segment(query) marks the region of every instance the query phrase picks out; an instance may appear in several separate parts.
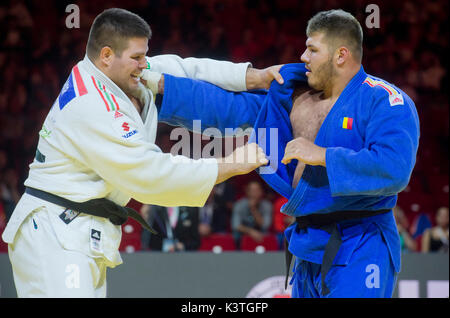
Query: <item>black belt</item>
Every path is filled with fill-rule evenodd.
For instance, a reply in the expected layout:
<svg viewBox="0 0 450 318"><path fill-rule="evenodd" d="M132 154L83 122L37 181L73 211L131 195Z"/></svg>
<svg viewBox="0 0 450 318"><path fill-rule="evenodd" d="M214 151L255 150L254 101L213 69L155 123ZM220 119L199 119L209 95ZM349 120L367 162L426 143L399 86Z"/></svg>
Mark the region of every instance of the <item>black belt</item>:
<svg viewBox="0 0 450 318"><path fill-rule="evenodd" d="M105 198L94 199L84 202L74 202L69 200L47 192L33 188L26 187L25 192L26 193L41 199L72 210L83 213L109 219L114 225L121 225L125 223L129 217L135 220L143 226L147 230L156 235L158 234L155 230L151 228L139 213L133 209L128 207L123 207Z"/></svg>
<svg viewBox="0 0 450 318"><path fill-rule="evenodd" d="M295 229L297 233L301 229L305 229L309 227L316 228L323 230L330 234L330 237L325 247L321 268L321 275L322 295L326 295L330 292L325 283L325 278L333 263L334 259L338 252L342 242L337 223L349 220L355 220L386 213L390 211L390 209L383 209L385 210L373 211L342 211L325 214L313 214L296 218L297 225ZM288 248L289 244L285 237L285 248L286 270L285 289L287 289L288 280L290 267L293 255Z"/></svg>

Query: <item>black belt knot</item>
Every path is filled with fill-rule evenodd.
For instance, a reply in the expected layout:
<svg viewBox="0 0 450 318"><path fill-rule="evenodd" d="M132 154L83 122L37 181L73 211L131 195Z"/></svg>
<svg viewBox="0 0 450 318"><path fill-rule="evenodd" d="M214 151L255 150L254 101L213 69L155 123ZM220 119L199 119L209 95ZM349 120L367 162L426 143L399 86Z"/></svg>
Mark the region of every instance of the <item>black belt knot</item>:
<svg viewBox="0 0 450 318"><path fill-rule="evenodd" d="M325 282L325 278L330 269L342 243L340 232L337 225L340 222L359 219L373 216L389 212L391 209L383 209L385 210L371 211L342 211L325 214L313 214L295 218L296 227L295 231L298 233L301 229L305 229L309 227L323 230L330 234L330 237L325 247L321 267L321 277L322 295L327 295L330 291ZM293 256L288 247L289 244L285 237L285 252L286 268L285 289L287 289L290 267Z"/></svg>

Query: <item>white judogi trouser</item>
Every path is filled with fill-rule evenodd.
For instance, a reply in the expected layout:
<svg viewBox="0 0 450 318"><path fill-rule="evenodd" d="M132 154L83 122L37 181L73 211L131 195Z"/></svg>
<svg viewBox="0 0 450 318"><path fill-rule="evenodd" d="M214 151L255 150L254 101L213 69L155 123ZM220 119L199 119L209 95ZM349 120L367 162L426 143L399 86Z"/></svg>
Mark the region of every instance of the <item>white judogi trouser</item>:
<svg viewBox="0 0 450 318"><path fill-rule="evenodd" d="M33 209L18 228L15 237L14 242L9 244L9 257L12 265L14 280L18 297L106 297L106 269L121 263L120 254L114 265L103 254L105 237L108 231L101 224L108 220L79 213L68 225L58 216L66 209L25 194L19 202L18 207L28 207ZM101 233L101 239L94 242L91 237L93 227ZM120 243L120 234L118 242Z"/></svg>

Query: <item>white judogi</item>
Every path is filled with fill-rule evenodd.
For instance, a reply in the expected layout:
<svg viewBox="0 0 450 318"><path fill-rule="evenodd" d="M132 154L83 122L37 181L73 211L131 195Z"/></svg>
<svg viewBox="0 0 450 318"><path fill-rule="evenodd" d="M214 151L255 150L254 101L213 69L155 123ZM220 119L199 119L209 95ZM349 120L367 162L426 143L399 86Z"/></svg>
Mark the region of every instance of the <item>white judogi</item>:
<svg viewBox="0 0 450 318"><path fill-rule="evenodd" d="M122 90L85 57L73 69L59 96L50 111L39 134L38 154L30 167L30 173L24 185L61 196L72 201L81 202L96 198L106 198L124 206L133 198L143 203L167 206L203 206L217 178L218 168L216 159L174 160L179 156L163 153L155 143L157 124L157 111L152 93L142 86L141 102L145 105L140 115ZM106 268L123 263L118 250L121 238L121 226L115 226L107 219L79 213L34 197L24 193L18 204L2 236L3 240L9 244L9 254L13 269L15 284L19 297L106 297ZM205 80L229 90L238 91L246 90L245 75L249 63L234 64L229 62L190 58L184 59L174 55L162 55L147 59L152 71Z"/></svg>

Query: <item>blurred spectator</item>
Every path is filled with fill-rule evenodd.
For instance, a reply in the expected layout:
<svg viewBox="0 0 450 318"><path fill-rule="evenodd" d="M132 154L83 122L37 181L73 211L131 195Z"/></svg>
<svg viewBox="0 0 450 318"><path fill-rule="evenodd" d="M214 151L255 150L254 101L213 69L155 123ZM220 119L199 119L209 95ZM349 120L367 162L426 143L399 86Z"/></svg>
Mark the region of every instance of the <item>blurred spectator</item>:
<svg viewBox="0 0 450 318"><path fill-rule="evenodd" d="M279 245L279 249L284 249L284 230L291 224L295 221L294 217L286 215L280 212L281 208L288 200L280 195L274 203L273 208L273 229L277 237Z"/></svg>
<svg viewBox="0 0 450 318"><path fill-rule="evenodd" d="M421 72L421 85L422 87L431 91L437 91L441 90L441 82L446 73L446 71L442 66L437 55L429 51L425 51L421 56L421 64L423 68Z"/></svg>
<svg viewBox="0 0 450 318"><path fill-rule="evenodd" d="M430 218L427 213L421 212L419 212L415 217L412 222L412 226L411 226L410 230L414 239L417 239L423 235L426 230L432 227L431 219Z"/></svg>
<svg viewBox="0 0 450 318"><path fill-rule="evenodd" d="M272 222L272 205L269 200L264 199L264 192L261 184L257 181L251 181L246 188L246 197L236 202L233 208L232 215L232 229L236 244L239 248L241 238L244 233L252 237L256 242L261 242L265 233L269 230Z"/></svg>
<svg viewBox="0 0 450 318"><path fill-rule="evenodd" d="M254 36L254 32L252 28L248 28L242 31L242 41L241 45L235 46L231 53L233 61L240 62L244 62L248 60L248 56L258 57L262 50L262 45L255 40Z"/></svg>
<svg viewBox="0 0 450 318"><path fill-rule="evenodd" d="M2 150L0 150L0 173L4 173L3 172L7 164L7 160L8 161L6 152Z"/></svg>
<svg viewBox="0 0 450 318"><path fill-rule="evenodd" d="M14 209L20 198L20 195L18 189L18 177L16 171L13 169L8 169L0 174L0 199L3 206L4 211L7 222L14 211Z"/></svg>
<svg viewBox="0 0 450 318"><path fill-rule="evenodd" d="M426 230L422 237L422 252L443 252L448 253L449 249L449 207L442 207L438 209L436 216L436 226Z"/></svg>
<svg viewBox="0 0 450 318"><path fill-rule="evenodd" d="M149 44L149 55L163 54L194 55L235 61L251 61L256 68L283 63L298 62L305 45L305 29L308 18L318 11L338 6L353 13L362 24L366 16L361 2L342 2L331 0L308 3L296 0L284 1L243 0L135 1L123 3L116 1L97 1L79 2L81 17L81 29L67 29L64 25L66 3L55 0L41 1L7 0L0 3L0 123L0 173L1 197L6 199L5 214L9 214L15 203L15 179L24 180L28 171L26 167L33 159L42 122L57 96L73 65L83 58L89 26L96 15L107 7L119 6L136 12L149 22L154 34ZM402 88L416 103L421 122L421 139L415 171L422 167L421 175L434 173L448 176L448 121L437 121L432 118L448 118L448 114L435 116L438 108L448 109L448 40L448 21L449 1L439 0L430 2L410 1L401 2L380 0L378 4L383 12L380 28L363 28L365 52L363 62L366 71L370 74L384 78ZM227 231L230 227L231 204L235 195L226 198L226 213L216 192L212 201L214 205L213 221L203 233ZM159 130L157 140L163 147L170 132ZM412 226L421 229L428 227L426 215L422 217ZM439 146L425 153L425 147L437 141ZM5 182L7 169L15 170L15 177L9 176ZM226 191L239 189L239 185L231 183ZM432 158L434 165L428 165L425 161L426 157ZM275 232L282 228L274 225ZM413 173L413 178L421 176ZM276 212L274 218L279 219Z"/></svg>
<svg viewBox="0 0 450 318"><path fill-rule="evenodd" d="M207 236L212 233L225 232L228 230L229 218L234 200L234 190L229 182L224 182L214 187L204 206L199 209L200 217L199 232L201 236Z"/></svg>
<svg viewBox="0 0 450 318"><path fill-rule="evenodd" d="M31 15L26 7L26 6L23 0L19 0L14 2L9 11L9 15L16 17L18 24L18 26L23 27L32 27L33 25L33 21Z"/></svg>
<svg viewBox="0 0 450 318"><path fill-rule="evenodd" d="M212 221L214 214L214 189L210 194L204 206L199 209L199 225L198 230L201 237L209 236L213 231L212 230Z"/></svg>
<svg viewBox="0 0 450 318"><path fill-rule="evenodd" d="M227 41L225 36L223 27L217 25L213 25L207 29L207 42L200 42L198 50L196 52L197 57L204 57L221 60L225 60L229 59L229 49Z"/></svg>
<svg viewBox="0 0 450 318"><path fill-rule="evenodd" d="M409 231L409 222L403 210L399 206L395 206L393 210L394 215L396 223L400 238L400 242L402 251L406 251L415 252L417 251L417 244L411 235Z"/></svg>
<svg viewBox="0 0 450 318"><path fill-rule="evenodd" d="M179 29L172 29L170 33L170 35L164 43L163 48L164 51L172 54L176 54L182 57L187 57L192 55L190 47L186 44L183 43L182 38L182 31Z"/></svg>
<svg viewBox="0 0 450 318"><path fill-rule="evenodd" d="M2 232L5 229L6 225L7 222L6 217L2 203L1 201L0 204L0 236Z"/></svg>
<svg viewBox="0 0 450 318"><path fill-rule="evenodd" d="M200 245L200 237L198 232L199 216L199 208L195 207L164 207L153 205L143 205L140 212L147 221L160 235L154 235L146 231L142 231L142 245L143 249L148 249L166 252L197 250Z"/></svg>

